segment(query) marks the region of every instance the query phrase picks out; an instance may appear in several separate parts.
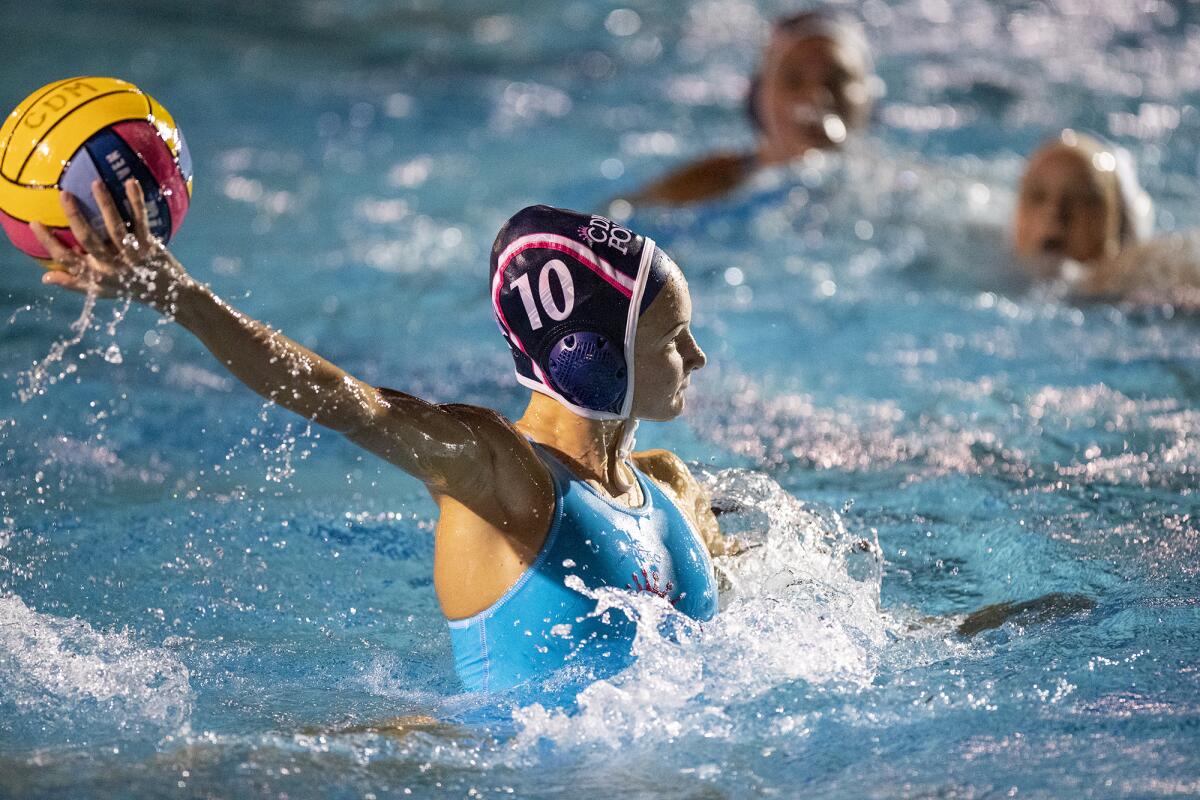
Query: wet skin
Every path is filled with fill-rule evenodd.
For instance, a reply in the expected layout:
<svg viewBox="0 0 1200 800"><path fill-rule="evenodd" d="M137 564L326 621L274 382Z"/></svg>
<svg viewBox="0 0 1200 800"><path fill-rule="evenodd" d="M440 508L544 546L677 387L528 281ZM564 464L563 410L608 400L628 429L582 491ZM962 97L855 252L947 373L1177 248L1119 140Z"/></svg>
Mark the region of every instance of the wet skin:
<svg viewBox="0 0 1200 800"><path fill-rule="evenodd" d="M685 280L677 268L673 267L669 279L639 322L635 347L635 386L632 415L640 419L663 421L673 419L683 412L685 402L684 395L691 373L703 367L708 360L690 329L692 309L690 294Z"/></svg>

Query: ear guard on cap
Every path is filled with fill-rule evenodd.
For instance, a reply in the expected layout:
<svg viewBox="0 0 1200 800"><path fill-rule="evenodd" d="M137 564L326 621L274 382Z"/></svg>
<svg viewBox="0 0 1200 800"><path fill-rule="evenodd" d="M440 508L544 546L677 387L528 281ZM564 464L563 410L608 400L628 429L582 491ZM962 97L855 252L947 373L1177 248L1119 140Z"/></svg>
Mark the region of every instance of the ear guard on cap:
<svg viewBox="0 0 1200 800"><path fill-rule="evenodd" d="M567 332L555 340L545 359L546 371L554 389L569 401L578 406L613 413L620 413L628 381L625 355L619 343L602 333L594 330L584 329Z"/></svg>

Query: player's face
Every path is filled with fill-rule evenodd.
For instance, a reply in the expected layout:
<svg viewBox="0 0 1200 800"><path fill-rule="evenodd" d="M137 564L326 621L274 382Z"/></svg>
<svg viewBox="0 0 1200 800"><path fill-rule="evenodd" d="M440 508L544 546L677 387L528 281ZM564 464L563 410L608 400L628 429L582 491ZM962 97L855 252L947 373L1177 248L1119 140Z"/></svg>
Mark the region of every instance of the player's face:
<svg viewBox="0 0 1200 800"><path fill-rule="evenodd" d="M670 278L639 320L635 350L634 396L632 416L652 420L669 420L683 412L685 403L684 394L688 387L690 374L704 366L707 359L691 332L691 301L686 281L678 268L672 268Z"/></svg>
<svg viewBox="0 0 1200 800"><path fill-rule="evenodd" d="M1119 245L1120 218L1115 174L1107 162L1112 159L1108 153L1095 154L1057 142L1044 148L1032 157L1021 182L1013 231L1015 249L1021 257L1029 259L1048 258L1073 260L1085 263L1115 255Z"/></svg>
<svg viewBox="0 0 1200 800"><path fill-rule="evenodd" d="M838 146L846 139L848 130L865 125L870 105L864 65L851 48L830 38L777 35L767 48L761 80L755 100L767 147L773 157L782 159L798 156L808 149Z"/></svg>

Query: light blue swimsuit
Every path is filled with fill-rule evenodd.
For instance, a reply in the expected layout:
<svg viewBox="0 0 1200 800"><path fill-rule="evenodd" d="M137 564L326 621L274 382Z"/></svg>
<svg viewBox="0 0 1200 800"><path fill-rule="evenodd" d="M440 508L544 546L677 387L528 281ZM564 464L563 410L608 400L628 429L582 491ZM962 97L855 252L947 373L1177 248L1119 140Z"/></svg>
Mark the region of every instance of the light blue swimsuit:
<svg viewBox="0 0 1200 800"><path fill-rule="evenodd" d="M484 692L505 689L576 663L596 676L612 673L627 664L635 629L624 613L614 609L595 617L596 601L566 586L568 576L576 576L589 591L609 586L655 594L671 602L677 611L699 620L710 620L717 611L717 590L713 564L701 539L673 502L650 480L634 468L644 501L641 507L629 509L608 498L577 478L544 448L534 445L553 478L556 500L554 518L538 558L498 602L473 617L449 621L457 672L467 690Z"/></svg>

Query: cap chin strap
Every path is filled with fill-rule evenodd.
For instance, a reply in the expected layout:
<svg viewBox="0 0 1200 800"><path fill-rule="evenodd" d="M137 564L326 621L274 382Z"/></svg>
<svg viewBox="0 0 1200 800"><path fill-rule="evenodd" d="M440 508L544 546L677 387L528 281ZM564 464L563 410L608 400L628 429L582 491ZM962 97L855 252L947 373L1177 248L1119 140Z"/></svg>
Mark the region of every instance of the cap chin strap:
<svg viewBox="0 0 1200 800"><path fill-rule="evenodd" d="M631 418L626 423L620 440L617 449L617 457L618 461L627 461L630 459L635 443L636 432L640 422L635 418Z"/></svg>
<svg viewBox="0 0 1200 800"><path fill-rule="evenodd" d="M626 481L621 477L621 473L617 467L621 464L626 464L631 470L635 469L631 458L634 446L636 430L639 424L638 419L631 418L626 421L622 435L617 447L616 460L613 466L612 473L621 492L628 492L636 483L636 478L633 482Z"/></svg>
<svg viewBox="0 0 1200 800"><path fill-rule="evenodd" d="M648 235L644 240L638 272L627 316L625 338L625 353L628 381L621 415L627 420L617 450L618 461L628 461L633 451L639 421L632 414L636 372L635 368L636 332L640 317L642 299L645 292L657 245Z"/></svg>

